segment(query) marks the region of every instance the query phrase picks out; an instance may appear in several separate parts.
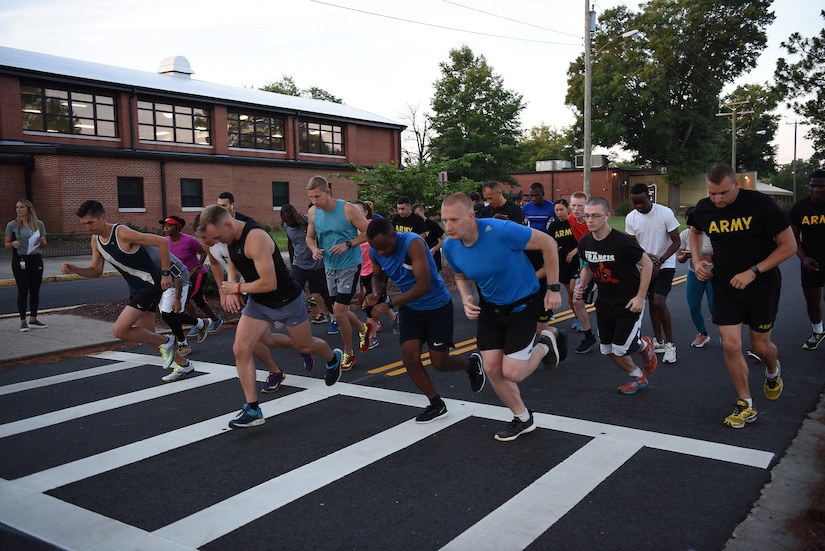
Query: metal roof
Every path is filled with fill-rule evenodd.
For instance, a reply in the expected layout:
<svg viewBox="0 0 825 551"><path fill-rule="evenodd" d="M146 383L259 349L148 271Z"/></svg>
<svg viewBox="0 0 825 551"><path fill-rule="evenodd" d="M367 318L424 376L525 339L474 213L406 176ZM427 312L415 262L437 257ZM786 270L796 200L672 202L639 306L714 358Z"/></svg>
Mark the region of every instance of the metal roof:
<svg viewBox="0 0 825 551"><path fill-rule="evenodd" d="M207 100L212 103L241 104L298 113L307 116L331 117L365 123L371 125L390 126L402 129L405 125L379 115L334 102L291 96L258 90L206 82L184 76L165 75L39 53L0 46L0 72L21 72L75 79L104 85L160 94L172 94Z"/></svg>

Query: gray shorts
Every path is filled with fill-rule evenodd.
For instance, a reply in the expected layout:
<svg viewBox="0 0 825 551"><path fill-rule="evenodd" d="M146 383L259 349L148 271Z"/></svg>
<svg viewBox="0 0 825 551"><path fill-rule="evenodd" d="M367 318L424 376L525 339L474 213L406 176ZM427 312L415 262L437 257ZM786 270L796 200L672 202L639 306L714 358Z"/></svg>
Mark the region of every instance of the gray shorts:
<svg viewBox="0 0 825 551"><path fill-rule="evenodd" d="M302 291L300 295L290 302L277 308L272 308L261 304L255 301L254 296L249 297L242 311L242 315L258 320L268 321L270 323L281 322L288 327L294 327L299 325L309 319L305 302L305 296Z"/></svg>
<svg viewBox="0 0 825 551"><path fill-rule="evenodd" d="M361 264L347 268L338 270L326 269L326 278L330 296L337 302L349 304L353 296L359 292L359 285Z"/></svg>

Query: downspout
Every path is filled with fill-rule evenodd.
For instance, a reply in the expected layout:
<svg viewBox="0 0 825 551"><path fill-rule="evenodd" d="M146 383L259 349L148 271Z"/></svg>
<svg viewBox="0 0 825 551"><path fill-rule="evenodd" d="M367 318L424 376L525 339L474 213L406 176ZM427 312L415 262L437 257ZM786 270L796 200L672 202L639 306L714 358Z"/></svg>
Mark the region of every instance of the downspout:
<svg viewBox="0 0 825 551"><path fill-rule="evenodd" d="M166 167L167 159L163 158L160 162L161 187L162 209L162 219L166 219L168 210L167 199L166 172Z"/></svg>
<svg viewBox="0 0 825 551"><path fill-rule="evenodd" d="M137 106L136 103L136 96L137 98L136 88L133 87L129 97L129 125L130 147L132 151L136 151L136 147L134 120L134 114L136 111Z"/></svg>

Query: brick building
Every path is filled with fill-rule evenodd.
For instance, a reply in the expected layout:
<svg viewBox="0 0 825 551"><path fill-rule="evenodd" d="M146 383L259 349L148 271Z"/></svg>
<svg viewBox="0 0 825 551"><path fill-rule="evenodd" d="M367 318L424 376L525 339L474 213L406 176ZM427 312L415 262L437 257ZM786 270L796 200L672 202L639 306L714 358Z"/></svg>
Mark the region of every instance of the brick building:
<svg viewBox="0 0 825 551"><path fill-rule="evenodd" d="M191 221L197 212L216 201L219 192L233 192L237 209L269 224L280 223L274 212L289 201L305 213L307 204L306 183L316 173L329 177L336 197L355 199L355 184L332 174L348 172L346 162L370 167L376 163L397 163L400 158L402 125L380 116L341 104L205 82L190 78L193 72L183 56L163 60L157 74L0 47L0 197L0 221L13 220L15 199L31 199L49 232L79 231L75 209L88 198L102 201L111 219L157 230L159 220L172 213Z"/></svg>

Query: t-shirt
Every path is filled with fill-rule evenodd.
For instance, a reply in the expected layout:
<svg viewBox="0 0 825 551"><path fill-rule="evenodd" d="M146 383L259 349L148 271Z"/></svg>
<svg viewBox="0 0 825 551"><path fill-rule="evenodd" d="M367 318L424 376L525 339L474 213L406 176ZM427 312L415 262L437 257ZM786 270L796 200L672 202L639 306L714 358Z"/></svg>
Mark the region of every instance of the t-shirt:
<svg viewBox="0 0 825 551"><path fill-rule="evenodd" d="M523 213L527 221L532 228L547 233L549 224L557 220L554 208L554 202L545 200L540 206L531 201L525 204L522 208Z"/></svg>
<svg viewBox="0 0 825 551"><path fill-rule="evenodd" d="M393 226L397 232L407 232L419 234L424 234L427 230L426 225L423 218L416 214L412 214L408 217L405 218L398 214L396 214L392 219Z"/></svg>
<svg viewBox="0 0 825 551"><path fill-rule="evenodd" d="M283 227L293 247L293 256L292 265L307 271L314 271L324 268L324 263L322 258L317 260L312 257L312 253L306 243L307 224L299 224L294 227L284 224ZM304 222L308 219L304 215Z"/></svg>
<svg viewBox="0 0 825 551"><path fill-rule="evenodd" d="M625 225L627 234L634 237L646 253L661 257L673 243L669 233L679 228L679 223L671 210L665 206L653 203L652 208L648 213L641 213L634 209L626 216ZM676 257L675 252L663 262L660 268L676 268Z"/></svg>
<svg viewBox="0 0 825 551"><path fill-rule="evenodd" d="M174 254L178 259L182 261L190 272L197 268L199 261L198 251L203 249L201 243L198 239L188 234L180 233L178 242L174 243L169 235L165 237L169 243L171 254ZM203 265L198 269L198 273L207 273L207 268Z"/></svg>
<svg viewBox="0 0 825 551"><path fill-rule="evenodd" d="M17 255L42 254L42 250L39 246L31 252L28 251L28 246L29 240L34 233L31 228L21 225L18 227L16 218L8 223L5 230L5 236L11 238L11 241L17 241L21 244L19 249L13 249L13 254ZM37 221L40 237L46 237L46 232L45 227L42 221Z"/></svg>
<svg viewBox="0 0 825 551"><path fill-rule="evenodd" d="M445 258L456 273L460 273L477 283L484 300L497 305L509 305L539 291L539 286L535 271L523 251L532 236L532 229L509 220L480 218L475 221L478 226L478 240L468 247L459 240L448 237L444 243L443 249Z"/></svg>
<svg viewBox="0 0 825 551"><path fill-rule="evenodd" d="M581 240L582 236L589 233L589 229L585 220L583 219L580 223L572 215L567 217L567 221L570 226L572 232L577 241Z"/></svg>
<svg viewBox="0 0 825 551"><path fill-rule="evenodd" d="M713 273L714 291L718 285L733 293L746 294L753 298L765 293L764 286L775 285L779 280L779 271L778 267L757 276L756 280L744 289L737 290L730 287L730 279L766 258L777 247L774 238L791 225L787 217L771 198L757 191L740 189L737 198L730 204L723 208L716 207L708 197L698 202L691 218L696 229L705 232L710 239L714 252L713 258L714 268ZM765 277L772 273L771 277Z"/></svg>
<svg viewBox="0 0 825 551"><path fill-rule="evenodd" d="M511 201L506 201L501 207L494 207L489 204L480 209L476 216L478 218L493 218L497 213L508 217L506 219L519 224L524 224L524 214L521 208Z"/></svg>
<svg viewBox="0 0 825 551"><path fill-rule="evenodd" d="M555 239L558 248L559 262L559 272L572 270L576 271L579 265L579 261L578 257L574 255L568 263L566 258L569 253L577 248L577 241L568 222L573 217L568 217L565 221L557 220L550 223L548 230L549 235Z"/></svg>
<svg viewBox="0 0 825 551"><path fill-rule="evenodd" d="M825 203L818 204L813 202L809 196L798 201L792 206L789 217L790 223L800 231L800 238L806 256L814 257L820 259L825 259Z"/></svg>
<svg viewBox="0 0 825 551"><path fill-rule="evenodd" d="M689 271L695 271L690 254L690 241L689 239L691 231L689 227L680 233L680 247L688 252L688 258L687 262ZM700 253L700 257L712 256L713 250L710 240L706 234L702 234L702 243Z"/></svg>
<svg viewBox="0 0 825 551"><path fill-rule="evenodd" d="M372 261L370 255L370 248L369 243L366 241L360 244L361 256L362 260L361 263L361 269L360 276L364 277L372 274L373 270Z"/></svg>
<svg viewBox="0 0 825 551"><path fill-rule="evenodd" d="M426 233L424 234L424 238L429 248L431 249L438 244L441 238L445 233L440 224L431 219L425 219ZM441 251L439 248L433 255L434 261L439 272L442 268Z"/></svg>
<svg viewBox="0 0 825 551"><path fill-rule="evenodd" d="M638 242L620 231L612 229L605 238L599 241L590 233L586 234L578 243L579 255L585 265L589 265L593 273L594 279L598 286L597 307L599 302L610 304L625 304L638 294L640 279L640 274L637 264L644 253Z"/></svg>

